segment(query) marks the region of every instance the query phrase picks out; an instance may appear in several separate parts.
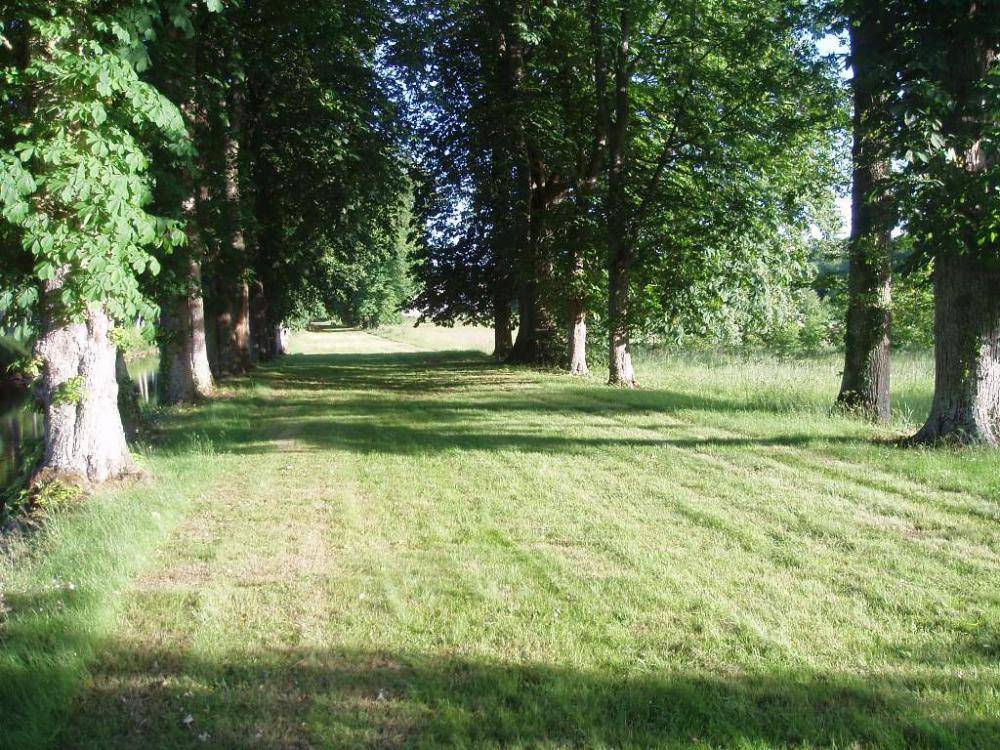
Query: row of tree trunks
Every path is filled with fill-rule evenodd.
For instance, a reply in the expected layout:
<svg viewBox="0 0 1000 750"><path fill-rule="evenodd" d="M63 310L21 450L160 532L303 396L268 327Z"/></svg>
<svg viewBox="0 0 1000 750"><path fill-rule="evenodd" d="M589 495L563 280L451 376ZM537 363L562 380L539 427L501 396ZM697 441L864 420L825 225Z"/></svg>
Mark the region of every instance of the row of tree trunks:
<svg viewBox="0 0 1000 750"><path fill-rule="evenodd" d="M122 355L111 338L114 322L100 304L89 305L81 321L64 313L59 304L60 274L44 287L42 331L35 348L44 366L38 391L45 419L45 451L34 481L58 480L97 483L138 472L127 446L127 435L136 433L138 410L137 397ZM206 165L179 175L185 198L180 209L186 226L187 243L166 260L160 301L161 315L158 330L161 401L166 404L189 403L212 395L213 378L210 366L201 265L207 256L198 207L207 196ZM226 201L230 230L226 245L239 270L226 283L226 323L224 329L225 373L245 371L250 365L254 350L251 317L251 297L246 270L248 264L239 194L239 145L241 117L237 100L225 144L226 176ZM161 84L179 105L192 131L204 131L207 119L196 92L170 81L197 81L198 55L197 34L187 39L177 28L169 32L184 51L175 62L181 71ZM256 288L257 306L265 311L256 332L262 343L257 352L262 360L280 355L286 350L287 330L269 317L262 287Z"/></svg>

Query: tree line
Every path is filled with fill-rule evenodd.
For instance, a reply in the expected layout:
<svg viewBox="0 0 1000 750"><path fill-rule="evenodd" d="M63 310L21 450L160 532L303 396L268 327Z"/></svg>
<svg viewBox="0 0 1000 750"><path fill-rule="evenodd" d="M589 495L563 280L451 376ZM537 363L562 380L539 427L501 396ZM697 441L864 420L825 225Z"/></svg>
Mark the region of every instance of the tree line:
<svg viewBox="0 0 1000 750"><path fill-rule="evenodd" d="M437 322L470 321L493 325L496 357L512 363L563 367L577 376L588 372L588 346L600 344L610 384L631 388L640 380L631 357L635 337L672 323L697 332L730 320L747 329L764 326L778 299L803 279L820 244L833 242L836 189L850 175L852 208L844 373L838 403L871 419L888 419L893 274L933 269L936 372L932 413L914 440L997 443L1000 438L1000 276L997 136L1000 113L1000 8L995 0L863 3L858 0L568 0L371 0L279 2L275 0L14 0L0 13L0 309L4 328L30 332L46 430L42 474L100 481L133 471L122 418L123 342L138 324L155 330L165 404L209 397L216 381L281 354L288 323L320 311L363 324L408 305ZM843 85L841 61L821 44L837 33L850 41L851 85Z"/></svg>
<svg viewBox="0 0 1000 750"><path fill-rule="evenodd" d="M932 412L914 442L945 439L996 444L1000 435L1000 244L997 178L999 4L995 2L878 3L751 0L736 4L683 0L593 0L560 4L530 0L444 1L404 6L410 37L398 44L399 64L421 103L413 115L428 169L437 184L428 217L435 228L422 250L420 307L435 320L473 319L494 324L497 356L511 362L561 365L577 375L587 372L587 319L599 320L611 385L632 386L638 381L630 354L633 333L674 320L698 322L724 309L748 328L762 325L776 293L788 287L828 231L844 133L850 133L851 221L845 359L838 404L871 419L888 420L893 276L933 268L936 374ZM835 61L818 47L832 33L849 39L850 96L846 98ZM512 308L518 311L517 337L512 341Z"/></svg>
<svg viewBox="0 0 1000 750"><path fill-rule="evenodd" d="M160 395L165 404L189 403L211 395L216 381L283 353L287 322L306 311L324 307L347 319L378 318L366 288L393 282L378 275L398 257L411 223L412 189L399 149L395 110L375 70L376 51L385 23L385 7L363 0L347 3L209 0L30 1L7 3L0 19L0 66L4 100L0 104L0 304L5 328L27 330L35 340L33 367L46 424L42 475L80 477L95 483L134 471L117 400L131 391L115 382L127 377L120 345L137 322L153 328L160 355Z"/></svg>

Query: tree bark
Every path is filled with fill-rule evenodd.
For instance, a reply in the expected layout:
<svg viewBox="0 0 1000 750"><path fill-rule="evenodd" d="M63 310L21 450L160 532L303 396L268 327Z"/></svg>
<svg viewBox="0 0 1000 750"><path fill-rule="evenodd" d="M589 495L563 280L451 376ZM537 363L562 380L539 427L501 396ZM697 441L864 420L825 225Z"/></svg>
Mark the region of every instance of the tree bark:
<svg viewBox="0 0 1000 750"><path fill-rule="evenodd" d="M245 372L252 367L252 358L251 351L252 347L250 325L250 294L249 285L245 277L240 278L237 284L236 306L234 312L234 334L233 349L236 355L236 364L239 372Z"/></svg>
<svg viewBox="0 0 1000 750"><path fill-rule="evenodd" d="M284 355L288 353L289 334L288 330L282 322L272 324L271 330L272 334L271 345L272 356L276 358Z"/></svg>
<svg viewBox="0 0 1000 750"><path fill-rule="evenodd" d="M262 345L266 360L273 360L288 353L289 331L282 321L276 321L269 317L266 324L262 338Z"/></svg>
<svg viewBox="0 0 1000 750"><path fill-rule="evenodd" d="M569 374L577 376L585 376L589 374L586 346L587 340L587 313L586 306L583 300L575 298L570 303L570 325L568 358L569 362Z"/></svg>
<svg viewBox="0 0 1000 750"><path fill-rule="evenodd" d="M127 442L132 443L138 436L141 417L140 404L140 396L138 388L129 374L126 361L122 350L116 349L116 378L118 389L118 406Z"/></svg>
<svg viewBox="0 0 1000 750"><path fill-rule="evenodd" d="M494 320L494 346L493 357L500 361L505 360L510 354L513 348L512 331L512 314L510 300L504 295L498 295L494 302L493 316Z"/></svg>
<svg viewBox="0 0 1000 750"><path fill-rule="evenodd" d="M242 277L235 279L220 279L215 286L215 306L217 311L214 317L217 357L217 366L215 370L220 376L237 375L249 370L252 363L250 329L250 295L248 283Z"/></svg>
<svg viewBox="0 0 1000 750"><path fill-rule="evenodd" d="M251 315L251 324L252 352L254 361L265 361L272 357L268 343L269 338L268 307L264 284L259 280L255 280L250 301Z"/></svg>
<svg viewBox="0 0 1000 750"><path fill-rule="evenodd" d="M230 125L225 131L224 143L225 159L225 199L228 240L224 254L227 267L232 271L219 281L221 311L218 320L218 333L220 368L225 374L237 374L247 371L251 365L251 345L249 325L249 287L247 281L247 246L244 231L240 179L240 144L243 110L241 94L237 88L229 97L228 104Z"/></svg>
<svg viewBox="0 0 1000 750"><path fill-rule="evenodd" d="M116 377L116 347L109 337L113 323L101 305L93 303L87 308L84 322L67 322L61 319L57 297L59 282L51 282L46 292L46 309L43 331L36 345L36 352L44 362L39 394L44 414L44 455L33 482L45 482L55 480L77 483L99 483L139 472L128 450L118 404L118 387Z"/></svg>
<svg viewBox="0 0 1000 750"><path fill-rule="evenodd" d="M161 308L161 317L158 335L160 347L160 386L162 403L169 405L194 402L210 396L214 387L208 357L205 331L204 304L201 291L201 277L200 264L193 256L187 260L187 282L185 290ZM198 229L189 222L188 229L190 250L191 234Z"/></svg>
<svg viewBox="0 0 1000 750"><path fill-rule="evenodd" d="M623 7L620 20L620 36L615 56L614 123L609 132L608 149L607 231L609 286L608 308L609 340L609 385L632 388L637 385L631 357L629 319L630 276L633 257L632 243L630 238L626 186L626 143L630 119L628 54L630 37L630 20L627 9Z"/></svg>
<svg viewBox="0 0 1000 750"><path fill-rule="evenodd" d="M632 363L628 319L628 313L630 274L630 260L627 254L612 248L612 262L609 273L609 385L630 388L637 386L636 377Z"/></svg>
<svg viewBox="0 0 1000 750"><path fill-rule="evenodd" d="M935 388L930 417L913 440L918 443L952 440L964 444L1000 445L1000 268L996 263L971 255L944 255L936 259L934 271L935 303Z"/></svg>
<svg viewBox="0 0 1000 750"><path fill-rule="evenodd" d="M520 317L517 337L509 361L513 363L543 366L558 366L563 355L559 342L559 333L552 302L547 296L553 285L554 267L549 253L547 219L548 205L544 195L544 189L536 182L541 177L536 177L531 190L527 243L527 252L522 254L522 275L519 299Z"/></svg>
<svg viewBox="0 0 1000 750"><path fill-rule="evenodd" d="M884 118L886 91L880 71L880 28L873 11L862 12L851 27L851 54L854 71L852 225L850 244L849 290L845 342L845 361L838 403L872 420L887 421L890 417L891 238L893 219L891 199L883 184L890 171L890 164L883 154L880 142L880 124Z"/></svg>

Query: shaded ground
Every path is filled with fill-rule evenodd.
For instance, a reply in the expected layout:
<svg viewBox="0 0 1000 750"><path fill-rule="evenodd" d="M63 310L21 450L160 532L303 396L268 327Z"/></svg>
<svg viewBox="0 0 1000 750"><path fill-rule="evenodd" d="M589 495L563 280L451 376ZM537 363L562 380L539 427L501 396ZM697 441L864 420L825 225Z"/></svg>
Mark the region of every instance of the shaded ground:
<svg viewBox="0 0 1000 750"><path fill-rule="evenodd" d="M34 641L40 616L60 623L58 646L93 653L94 665L50 730L22 734L23 746L95 748L260 747L929 747L1000 747L1000 611L996 457L982 452L905 452L884 441L891 436L811 408L806 386L785 399L740 387L735 372L647 365L645 390L627 393L563 377L497 367L478 352L432 352L352 330L306 333L295 342L299 352L237 384L210 406L174 413L161 425L162 443L150 456L155 469L197 484L173 523L116 593L106 590L107 628L77 633L72 609L90 589L35 588L23 581L9 589L4 646L35 657L47 647ZM0 696L24 701L67 677L54 659L0 670Z"/></svg>

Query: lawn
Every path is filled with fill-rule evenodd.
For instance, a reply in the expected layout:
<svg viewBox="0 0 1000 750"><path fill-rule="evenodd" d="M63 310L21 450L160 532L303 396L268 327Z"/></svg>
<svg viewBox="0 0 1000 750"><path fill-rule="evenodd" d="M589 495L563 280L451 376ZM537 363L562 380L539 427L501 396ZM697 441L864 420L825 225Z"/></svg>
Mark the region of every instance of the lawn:
<svg viewBox="0 0 1000 750"><path fill-rule="evenodd" d="M997 748L1000 742L1000 455L979 450L913 450L892 444L926 411L931 376L927 357L899 356L895 393L901 419L885 429L828 414L837 383L836 356L786 362L661 354L639 359L640 391L618 391L588 379L495 366L481 351L490 344L483 331L393 328L373 334L343 329L299 334L289 357L228 384L213 403L165 414L142 458L153 478L54 515L45 532L0 567L7 614L0 628L0 748L295 748L358 747Z"/></svg>

